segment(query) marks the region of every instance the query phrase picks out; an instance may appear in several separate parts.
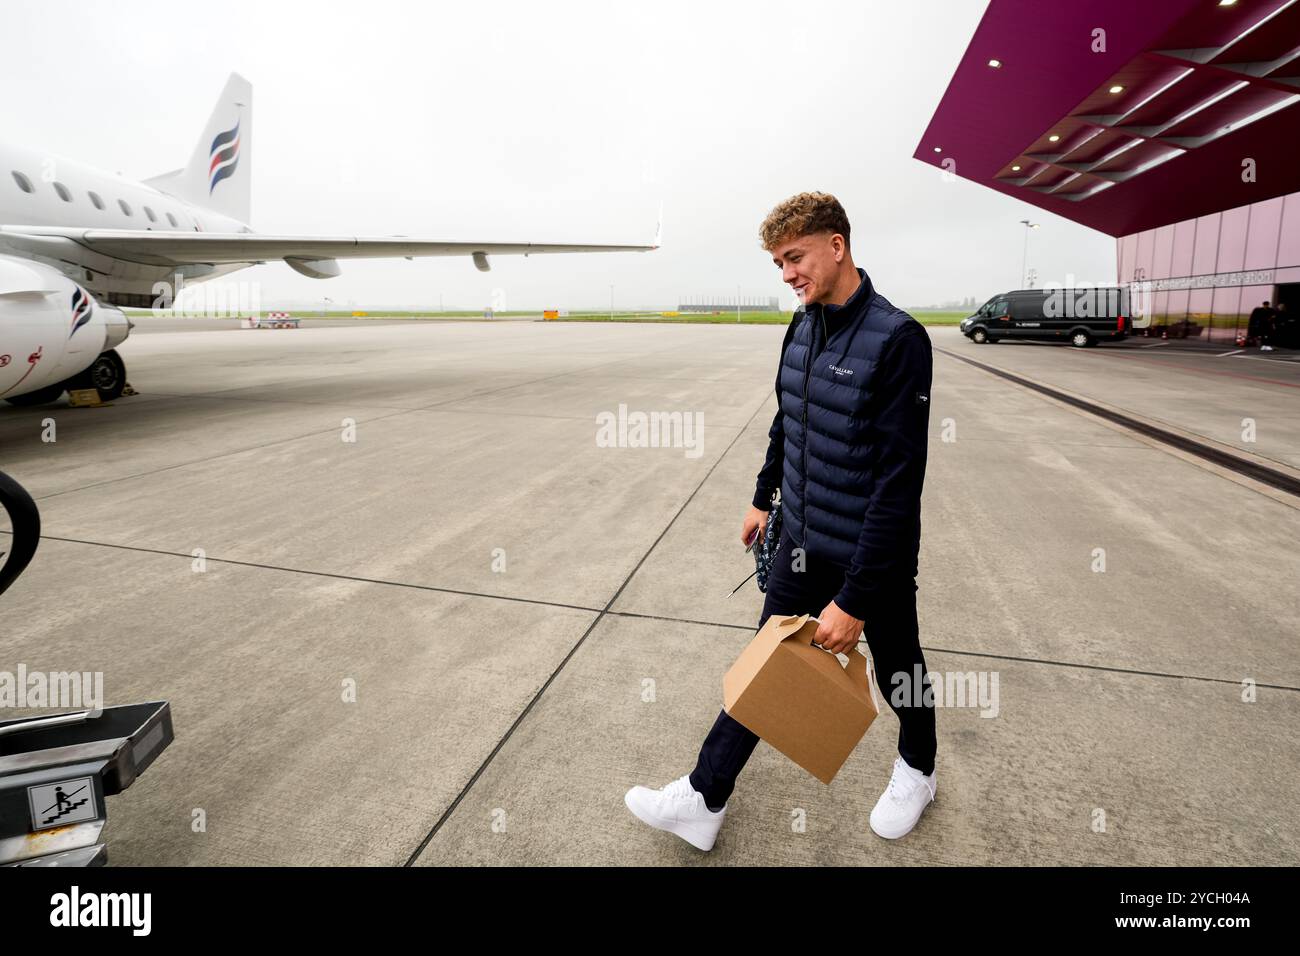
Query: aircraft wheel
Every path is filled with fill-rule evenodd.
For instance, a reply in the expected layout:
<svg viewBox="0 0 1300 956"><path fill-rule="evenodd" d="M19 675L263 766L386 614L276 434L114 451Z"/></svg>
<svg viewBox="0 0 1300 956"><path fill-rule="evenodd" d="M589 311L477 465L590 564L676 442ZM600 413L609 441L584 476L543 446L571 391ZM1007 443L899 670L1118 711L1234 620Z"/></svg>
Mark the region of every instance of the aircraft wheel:
<svg viewBox="0 0 1300 956"><path fill-rule="evenodd" d="M66 387L70 389L82 389L95 388L98 392L101 401L106 402L120 398L126 385L126 375L125 364L115 350L109 350L99 356L91 366L67 382Z"/></svg>

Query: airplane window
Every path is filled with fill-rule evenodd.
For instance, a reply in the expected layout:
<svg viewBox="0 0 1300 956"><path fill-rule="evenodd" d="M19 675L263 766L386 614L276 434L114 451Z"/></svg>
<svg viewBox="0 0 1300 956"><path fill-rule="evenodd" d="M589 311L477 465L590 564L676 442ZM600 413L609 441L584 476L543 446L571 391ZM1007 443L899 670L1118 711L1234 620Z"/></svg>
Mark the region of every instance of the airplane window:
<svg viewBox="0 0 1300 956"><path fill-rule="evenodd" d="M56 181L52 183L53 186L56 192L63 201L71 203L73 199L72 195L65 185Z"/></svg>
<svg viewBox="0 0 1300 956"><path fill-rule="evenodd" d="M127 216L132 216L133 212L130 206L123 200L119 199L118 204L122 212Z"/></svg>
<svg viewBox="0 0 1300 956"><path fill-rule="evenodd" d="M144 206L144 211L150 222L158 222L155 214L151 208L147 206Z"/></svg>
<svg viewBox="0 0 1300 956"><path fill-rule="evenodd" d="M30 194L34 192L31 182L21 173L16 171L12 171L12 175L20 189L25 192Z"/></svg>
<svg viewBox="0 0 1300 956"><path fill-rule="evenodd" d="M168 220L170 224L173 228L179 228L178 222L175 216L171 212L167 212L166 215Z"/></svg>
<svg viewBox="0 0 1300 956"><path fill-rule="evenodd" d="M97 193L90 191L88 195L95 208L101 211L105 209L105 205L101 197Z"/></svg>

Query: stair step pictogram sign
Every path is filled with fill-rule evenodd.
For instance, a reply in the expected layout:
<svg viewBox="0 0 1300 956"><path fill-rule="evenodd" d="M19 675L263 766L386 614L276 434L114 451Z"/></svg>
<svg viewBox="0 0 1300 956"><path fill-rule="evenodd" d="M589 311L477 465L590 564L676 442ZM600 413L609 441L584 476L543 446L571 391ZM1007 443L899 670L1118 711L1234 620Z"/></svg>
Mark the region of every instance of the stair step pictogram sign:
<svg viewBox="0 0 1300 956"><path fill-rule="evenodd" d="M50 784L29 787L28 792L33 831L38 831L96 819L98 815L94 793L93 777L81 777Z"/></svg>

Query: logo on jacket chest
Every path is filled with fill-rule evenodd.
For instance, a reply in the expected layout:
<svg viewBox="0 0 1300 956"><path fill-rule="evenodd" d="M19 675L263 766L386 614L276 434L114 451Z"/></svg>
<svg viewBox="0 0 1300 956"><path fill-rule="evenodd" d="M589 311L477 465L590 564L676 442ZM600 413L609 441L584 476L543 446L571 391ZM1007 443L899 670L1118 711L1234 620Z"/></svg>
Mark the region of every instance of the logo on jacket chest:
<svg viewBox="0 0 1300 956"><path fill-rule="evenodd" d="M854 374L853 370L831 364L827 367L838 377L850 377Z"/></svg>

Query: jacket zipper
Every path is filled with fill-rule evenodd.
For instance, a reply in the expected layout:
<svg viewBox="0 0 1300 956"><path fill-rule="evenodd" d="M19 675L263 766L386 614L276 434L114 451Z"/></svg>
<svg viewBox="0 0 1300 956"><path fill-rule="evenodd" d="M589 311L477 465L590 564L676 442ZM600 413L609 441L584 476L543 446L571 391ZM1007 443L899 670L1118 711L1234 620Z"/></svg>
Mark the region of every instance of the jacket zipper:
<svg viewBox="0 0 1300 956"><path fill-rule="evenodd" d="M809 439L808 418L808 391L813 348L816 340L814 327L812 339L805 365L805 374L803 386L803 397L802 422L804 430L803 437L804 442L802 458L803 498L802 546L806 553L807 535L808 492L809 485L808 478L807 452ZM818 315L825 339L825 328L824 315L818 305ZM826 345L823 341L823 350Z"/></svg>

